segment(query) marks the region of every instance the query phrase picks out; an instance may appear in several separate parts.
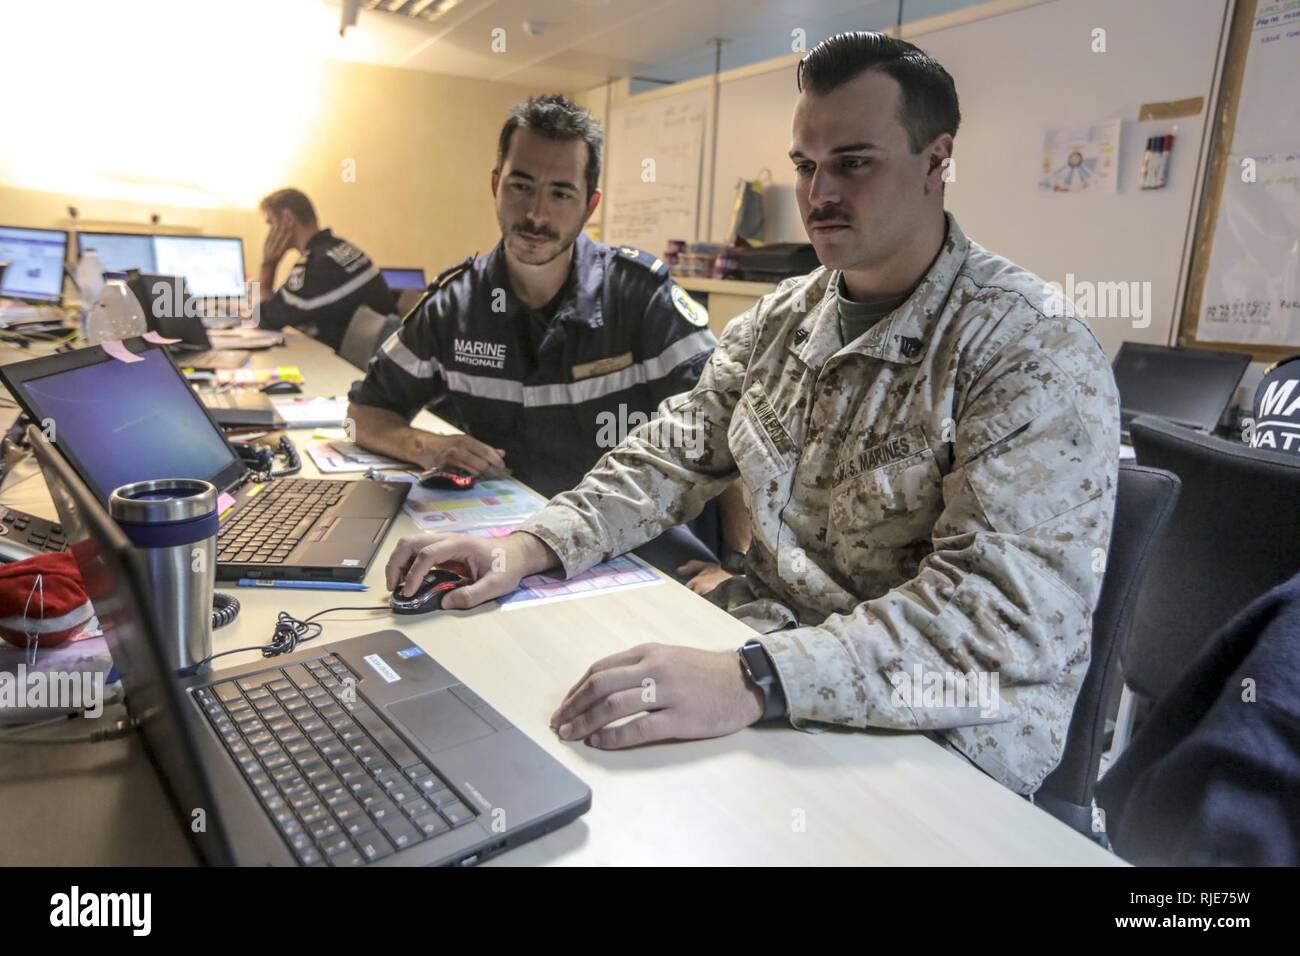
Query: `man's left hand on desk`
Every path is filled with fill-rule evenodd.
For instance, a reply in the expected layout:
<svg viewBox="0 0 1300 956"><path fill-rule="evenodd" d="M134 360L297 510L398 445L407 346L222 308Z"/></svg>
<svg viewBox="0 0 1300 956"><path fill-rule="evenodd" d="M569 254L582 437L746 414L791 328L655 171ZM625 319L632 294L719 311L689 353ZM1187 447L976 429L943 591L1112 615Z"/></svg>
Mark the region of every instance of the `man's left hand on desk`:
<svg viewBox="0 0 1300 956"><path fill-rule="evenodd" d="M710 651L680 646L645 644L597 661L568 693L550 721L551 728L564 740L582 740L599 749L620 749L661 741L711 738L728 735L757 722L764 712L763 694L748 681L736 651ZM646 713L616 727L607 726L613 722L642 712Z"/></svg>
<svg viewBox="0 0 1300 956"><path fill-rule="evenodd" d="M677 569L679 575L686 578L685 585L698 595L706 595L734 575L722 568L719 564L698 560L691 560Z"/></svg>

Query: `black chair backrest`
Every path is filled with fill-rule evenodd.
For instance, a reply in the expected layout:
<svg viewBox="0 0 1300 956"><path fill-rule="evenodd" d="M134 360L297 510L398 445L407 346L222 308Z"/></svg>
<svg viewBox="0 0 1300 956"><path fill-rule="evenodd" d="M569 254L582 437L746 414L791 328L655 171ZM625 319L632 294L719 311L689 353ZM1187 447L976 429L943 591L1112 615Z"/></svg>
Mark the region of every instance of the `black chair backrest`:
<svg viewBox="0 0 1300 956"><path fill-rule="evenodd" d="M1300 572L1300 455L1251 448L1241 442L1215 438L1150 417L1139 417L1129 427L1139 463L1174 472L1182 481L1182 494L1163 547L1155 555L1138 606L1132 639L1123 652L1122 665L1126 686L1147 698L1158 699L1169 690L1209 637L1250 601Z"/></svg>
<svg viewBox="0 0 1300 956"><path fill-rule="evenodd" d="M1180 480L1171 472L1124 463L1119 470L1114 521L1098 605L1094 611L1090 662L1072 716L1061 761L1035 793L1035 803L1085 834L1091 830L1091 805L1103 750L1107 705L1118 674L1118 656L1133 623L1136 604L1152 556L1163 549L1162 533L1179 497Z"/></svg>
<svg viewBox="0 0 1300 956"><path fill-rule="evenodd" d="M371 358L388 338L400 327L401 319L398 315L383 315L364 305L357 308L350 321L337 353L345 360L359 369L365 370Z"/></svg>

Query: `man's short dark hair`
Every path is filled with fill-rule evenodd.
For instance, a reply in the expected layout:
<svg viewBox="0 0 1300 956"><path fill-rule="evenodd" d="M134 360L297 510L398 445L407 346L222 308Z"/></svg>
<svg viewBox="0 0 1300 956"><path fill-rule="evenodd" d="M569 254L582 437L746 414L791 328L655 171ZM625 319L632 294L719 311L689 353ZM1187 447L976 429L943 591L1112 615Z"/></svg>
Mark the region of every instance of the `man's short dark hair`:
<svg viewBox="0 0 1300 956"><path fill-rule="evenodd" d="M305 225L311 225L317 222L317 218L313 205L308 197L301 191L290 187L273 192L262 199L259 205L261 209L274 213L287 209L291 212L295 219Z"/></svg>
<svg viewBox="0 0 1300 956"><path fill-rule="evenodd" d="M835 35L819 43L797 64L797 88L816 94L830 93L870 69L883 72L895 79L901 88L899 121L907 131L912 152L917 153L944 132L955 136L960 122L958 99L953 79L939 63L913 44L877 32L853 31Z"/></svg>
<svg viewBox="0 0 1300 956"><path fill-rule="evenodd" d="M602 157L603 135L599 122L587 111L561 94L547 94L530 98L511 107L506 121L501 130L498 148L498 168L503 164L513 133L517 128L525 127L542 136L557 140L582 139L589 149L585 173L588 198L595 192L599 179Z"/></svg>

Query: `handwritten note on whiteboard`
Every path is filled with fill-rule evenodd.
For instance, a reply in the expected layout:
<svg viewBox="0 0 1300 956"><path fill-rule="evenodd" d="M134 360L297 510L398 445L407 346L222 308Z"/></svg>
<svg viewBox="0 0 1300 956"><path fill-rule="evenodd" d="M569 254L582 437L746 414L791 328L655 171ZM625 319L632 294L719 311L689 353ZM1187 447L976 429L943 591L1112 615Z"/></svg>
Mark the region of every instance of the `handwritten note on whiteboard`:
<svg viewBox="0 0 1300 956"><path fill-rule="evenodd" d="M1261 0L1256 10L1231 147L1229 151L1197 329L1199 340L1300 346L1300 228L1300 99L1295 96L1296 63L1300 63L1300 7L1290 0Z"/></svg>
<svg viewBox="0 0 1300 956"><path fill-rule="evenodd" d="M604 227L606 243L633 246L661 256L670 238L694 242L697 238L705 118L707 107L706 89L629 105L615 111L611 119L606 177L607 205Z"/></svg>

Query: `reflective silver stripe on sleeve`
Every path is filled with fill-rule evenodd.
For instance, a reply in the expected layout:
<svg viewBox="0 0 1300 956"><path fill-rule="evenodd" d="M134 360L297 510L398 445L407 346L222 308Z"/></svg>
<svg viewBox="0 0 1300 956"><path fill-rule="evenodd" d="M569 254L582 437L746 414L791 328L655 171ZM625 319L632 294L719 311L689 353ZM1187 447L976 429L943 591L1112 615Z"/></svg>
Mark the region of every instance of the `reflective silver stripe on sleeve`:
<svg viewBox="0 0 1300 956"><path fill-rule="evenodd" d="M280 291L286 303L304 311L314 310L338 301L360 288L380 273L373 263L369 268L340 286L330 291L309 299L304 299L290 292L282 287Z"/></svg>
<svg viewBox="0 0 1300 956"><path fill-rule="evenodd" d="M455 371L449 371L444 374L450 389L477 397L495 399L525 405L525 388L520 382L510 379L501 379L484 376L472 375Z"/></svg>
<svg viewBox="0 0 1300 956"><path fill-rule="evenodd" d="M665 376L684 361L702 351L712 348L716 343L711 332L703 331L679 339L653 358L618 371L573 383L525 386L515 380L468 374L456 371L444 371L448 386L452 390L476 397L511 402L529 407L571 405L594 400ZM429 376L437 363L420 362L399 343L411 366L390 351L391 340L384 348L397 363L413 375ZM420 367L422 372L412 371L412 367Z"/></svg>
<svg viewBox="0 0 1300 956"><path fill-rule="evenodd" d="M657 356L641 364L645 371L644 381L651 381L665 376L687 359L700 352L713 349L717 343L711 331L704 330L685 337L671 344Z"/></svg>
<svg viewBox="0 0 1300 956"><path fill-rule="evenodd" d="M697 354L716 346L716 341L711 332L701 331L685 337L673 343L655 357L614 372L569 384L538 386L525 391L538 393L526 397L526 404L543 405L588 402L637 385L654 381L670 374L678 365Z"/></svg>
<svg viewBox="0 0 1300 956"><path fill-rule="evenodd" d="M400 331L392 334L382 347L381 351L404 371L411 376L423 379L432 377L441 367L435 359L419 359L400 341Z"/></svg>

